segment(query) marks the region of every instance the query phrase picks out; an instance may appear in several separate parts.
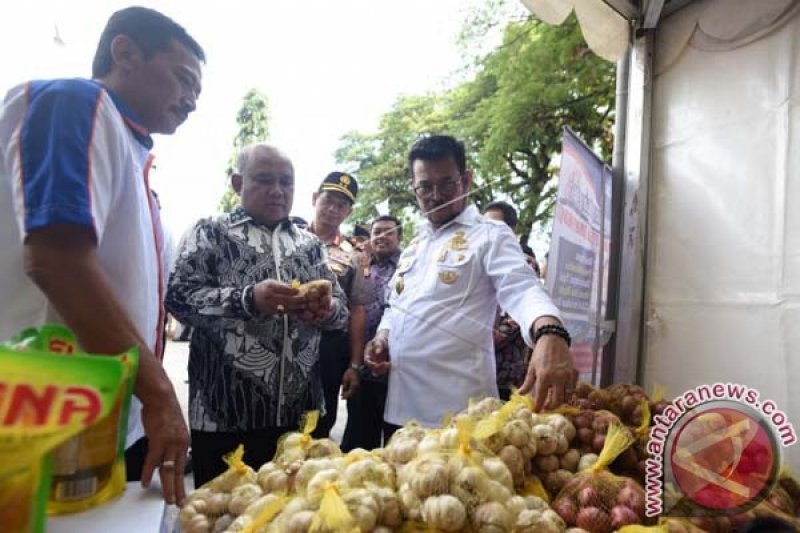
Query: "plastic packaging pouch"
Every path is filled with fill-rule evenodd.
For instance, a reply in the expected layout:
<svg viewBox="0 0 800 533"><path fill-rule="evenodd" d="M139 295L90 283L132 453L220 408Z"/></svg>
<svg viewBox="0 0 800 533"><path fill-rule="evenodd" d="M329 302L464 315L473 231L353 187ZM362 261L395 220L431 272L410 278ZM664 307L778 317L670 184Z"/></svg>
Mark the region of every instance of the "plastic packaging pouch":
<svg viewBox="0 0 800 533"><path fill-rule="evenodd" d="M603 449L596 463L589 469L579 473L568 482L553 501L552 507L571 528L577 526L593 533L609 533L625 525L642 524L645 520L645 493L639 484L631 479L617 476L608 471L608 466L634 442L634 435L615 422L609 428Z"/></svg>
<svg viewBox="0 0 800 533"><path fill-rule="evenodd" d="M118 357L123 366L123 382L117 393L109 415L53 449L46 460L51 482L47 508L48 514L64 514L82 511L94 507L119 495L124 491L126 483L125 461L124 456L128 422L128 413L138 366L138 351L132 350ZM80 353L75 336L69 329L61 325L47 324L37 329L27 329L11 340L11 348L32 354L47 352L71 357ZM107 359L114 356L93 356Z"/></svg>
<svg viewBox="0 0 800 533"><path fill-rule="evenodd" d="M340 456L342 452L338 445L332 439L313 439L311 434L316 428L319 418L319 411L315 410L306 413L302 418L299 432L291 432L282 436L278 443L277 450L273 461L281 467L286 467L297 461L302 461L308 458L317 458L333 456Z"/></svg>
<svg viewBox="0 0 800 533"><path fill-rule="evenodd" d="M49 464L42 459L47 452L89 426L107 419L120 393L126 371L126 360L130 358L130 354L117 357L91 357L79 354L69 358L51 354L39 349L42 338L33 339L37 330L26 330L23 334L0 346L0 453L0 522L4 531L17 532L42 531L44 524L44 512L49 490ZM50 339L54 343L59 339Z"/></svg>

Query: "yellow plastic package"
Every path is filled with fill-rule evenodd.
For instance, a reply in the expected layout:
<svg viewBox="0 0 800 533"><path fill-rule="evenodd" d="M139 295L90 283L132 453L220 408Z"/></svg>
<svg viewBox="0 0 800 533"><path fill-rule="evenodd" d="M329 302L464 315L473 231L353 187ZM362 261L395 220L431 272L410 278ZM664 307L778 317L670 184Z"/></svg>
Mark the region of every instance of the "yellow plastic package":
<svg viewBox="0 0 800 533"><path fill-rule="evenodd" d="M79 355L69 358L45 353L32 348L32 344L20 346L13 343L0 345L0 523L4 532L42 532L44 527L44 513L49 490L48 466L41 461L47 452L83 429L106 418L111 411L125 375L123 357L96 358ZM27 331L28 341L33 332ZM32 350L24 354L20 349Z"/></svg>
<svg viewBox="0 0 800 533"><path fill-rule="evenodd" d="M138 365L138 352L131 351L120 356L99 356L95 359L116 360L122 369L122 383L116 390L110 413L85 430L60 444L50 454L44 462L51 480L47 508L48 514L67 514L92 508L121 494L125 490L126 478L124 455L129 407ZM71 358L79 354L77 342L71 331L61 325L45 325L38 329L27 329L11 340L7 348L37 356L44 353L57 354Z"/></svg>

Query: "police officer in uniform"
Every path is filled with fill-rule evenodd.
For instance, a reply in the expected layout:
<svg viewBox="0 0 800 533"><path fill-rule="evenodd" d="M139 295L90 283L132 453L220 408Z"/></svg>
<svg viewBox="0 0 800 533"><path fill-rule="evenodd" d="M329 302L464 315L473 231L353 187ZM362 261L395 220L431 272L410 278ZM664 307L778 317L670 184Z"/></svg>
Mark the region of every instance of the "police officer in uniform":
<svg viewBox="0 0 800 533"><path fill-rule="evenodd" d="M333 331L323 333L320 345L320 361L325 401L325 414L320 420L313 436L317 438L327 437L336 421L340 386L342 390L342 398L348 399L355 393L360 383L360 371L362 367L366 325L366 306L370 301L372 293L364 276L359 251L340 233L340 226L351 213L358 191L357 181L351 175L340 172L329 173L311 198L315 210L314 219L309 228L326 246L328 263L347 297L351 314L348 331Z"/></svg>

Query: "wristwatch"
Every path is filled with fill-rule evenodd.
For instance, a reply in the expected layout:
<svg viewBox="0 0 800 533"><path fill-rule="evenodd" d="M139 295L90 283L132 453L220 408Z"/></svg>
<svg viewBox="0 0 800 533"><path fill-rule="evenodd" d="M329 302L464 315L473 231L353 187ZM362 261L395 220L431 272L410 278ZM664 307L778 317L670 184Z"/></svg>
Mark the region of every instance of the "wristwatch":
<svg viewBox="0 0 800 533"><path fill-rule="evenodd" d="M358 372L360 372L364 367L364 365L362 364L351 363L349 367L349 369L355 370Z"/></svg>
<svg viewBox="0 0 800 533"><path fill-rule="evenodd" d="M245 312L248 316L254 317L259 314L258 310L255 304L254 291L254 285L251 284L245 287L242 291L242 305Z"/></svg>

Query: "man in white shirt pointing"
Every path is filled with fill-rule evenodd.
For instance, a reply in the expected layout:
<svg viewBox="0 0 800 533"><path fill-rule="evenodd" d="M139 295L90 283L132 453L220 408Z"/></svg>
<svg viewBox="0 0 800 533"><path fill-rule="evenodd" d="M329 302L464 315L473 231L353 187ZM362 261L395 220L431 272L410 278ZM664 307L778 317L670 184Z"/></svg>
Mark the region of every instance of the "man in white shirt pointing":
<svg viewBox="0 0 800 533"><path fill-rule="evenodd" d="M468 200L473 177L467 169L463 144L450 136L430 136L419 141L412 147L408 159L412 179L411 186L427 222L401 255L396 273L390 283L389 308L384 315L375 338L368 343L365 353L366 364L376 373L389 372L389 385L384 419L389 425L400 426L412 419L429 428L440 425L444 416L466 408L470 399L497 395L492 331L497 305L507 311L520 326L526 343L534 349L521 393L534 392L536 409L556 407L571 395L577 375L569 350L570 337L559 318L559 312L541 286L533 270L526 262L515 236L505 224L487 219Z"/></svg>

